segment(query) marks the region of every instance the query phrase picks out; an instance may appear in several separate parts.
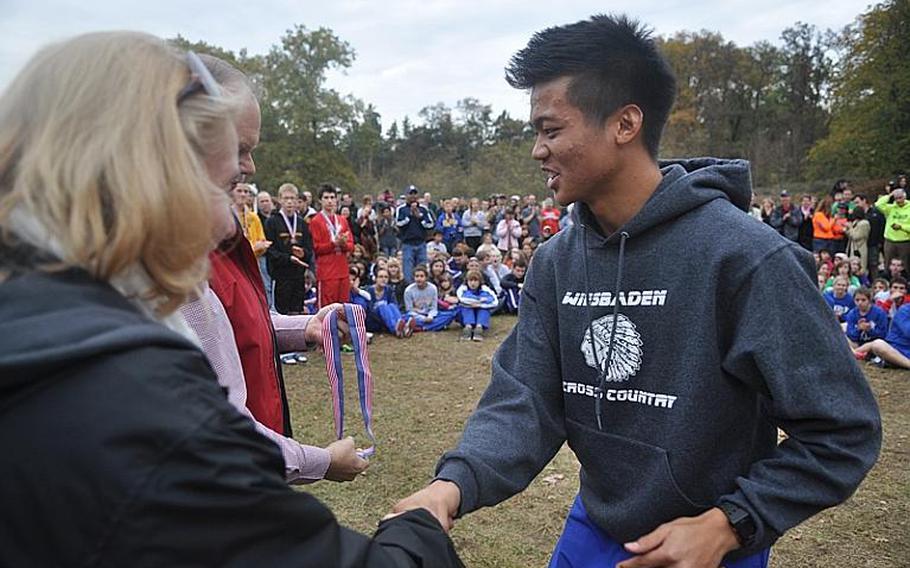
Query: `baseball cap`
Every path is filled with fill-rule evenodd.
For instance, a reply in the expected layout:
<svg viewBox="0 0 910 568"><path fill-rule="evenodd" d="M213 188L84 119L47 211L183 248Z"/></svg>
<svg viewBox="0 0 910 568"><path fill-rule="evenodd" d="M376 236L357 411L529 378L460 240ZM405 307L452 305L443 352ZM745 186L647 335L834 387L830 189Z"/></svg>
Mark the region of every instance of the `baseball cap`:
<svg viewBox="0 0 910 568"><path fill-rule="evenodd" d="M786 190L781 190L780 194L780 197L789 197L790 195L788 191Z"/></svg>
<svg viewBox="0 0 910 568"><path fill-rule="evenodd" d="M413 185L409 185L407 189L407 193L410 194L414 194L419 193L419 191L417 187Z"/></svg>

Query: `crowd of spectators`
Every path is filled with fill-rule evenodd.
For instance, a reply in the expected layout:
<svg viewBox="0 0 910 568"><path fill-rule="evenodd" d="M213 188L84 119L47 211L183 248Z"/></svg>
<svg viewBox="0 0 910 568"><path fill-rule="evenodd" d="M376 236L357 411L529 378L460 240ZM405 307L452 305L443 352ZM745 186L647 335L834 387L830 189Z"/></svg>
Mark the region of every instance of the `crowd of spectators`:
<svg viewBox="0 0 910 568"><path fill-rule="evenodd" d="M841 324L848 342L858 360L868 360L877 365L910 368L910 296L907 292L907 269L910 265L910 205L907 201L907 176L901 175L887 183L878 195L854 194L847 180L838 180L829 194L818 200L813 195L802 195L799 204L794 203L789 192L781 190L778 203L767 197L753 207L752 215L771 226L783 236L798 243L814 254L819 289Z"/></svg>
<svg viewBox="0 0 910 568"><path fill-rule="evenodd" d="M278 189L277 199L248 185L239 186L234 195L236 215L257 257L271 309L286 315L313 313L328 302L327 288L336 302L340 293L347 301L363 306L367 314L367 328L371 333L388 333L404 339L419 331L440 331L454 324L462 327L462 340L482 341L494 313L518 313L524 276L538 245L572 222L567 210L556 207L550 198L538 203L536 195L463 199L455 197L436 202L429 193L410 185L398 196L389 191L355 201L350 193L324 183L314 194L286 183ZM333 274L348 274L339 293L337 280L328 280L325 274L330 263ZM306 357L292 352L281 357L286 364L305 361Z"/></svg>

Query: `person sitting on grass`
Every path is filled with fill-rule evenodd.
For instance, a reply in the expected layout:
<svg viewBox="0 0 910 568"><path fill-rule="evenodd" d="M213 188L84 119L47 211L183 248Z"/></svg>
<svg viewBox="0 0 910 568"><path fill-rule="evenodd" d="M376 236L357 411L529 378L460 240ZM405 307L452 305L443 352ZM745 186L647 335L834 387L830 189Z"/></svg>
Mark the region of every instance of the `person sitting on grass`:
<svg viewBox="0 0 910 568"><path fill-rule="evenodd" d="M503 277L511 272L502 262L502 256L497 248L486 256L478 255L478 260L482 263L484 271L491 288L495 293L498 300L501 304L504 298L504 294L501 282Z"/></svg>
<svg viewBox="0 0 910 568"><path fill-rule="evenodd" d="M404 304L404 293L407 287L410 283L405 277L402 270L402 264L400 259L396 257L390 257L387 263L387 268L389 277L388 286L391 288L395 298L396 304L401 308Z"/></svg>
<svg viewBox="0 0 910 568"><path fill-rule="evenodd" d="M494 292L487 286L483 284L483 276L479 270L469 270L466 276L466 282L458 288L457 295L459 302L459 315L464 326L461 340L467 340L482 341L485 330L489 329L491 315L498 305L497 299Z"/></svg>
<svg viewBox="0 0 910 568"><path fill-rule="evenodd" d="M398 338L410 337L414 328L406 324L396 300L393 289L388 286L389 276L387 268L379 268L376 273L374 284L367 289L370 296L370 303L366 318L367 330L372 333L386 331L395 334Z"/></svg>
<svg viewBox="0 0 910 568"><path fill-rule="evenodd" d="M493 291L494 287L489 278L484 266L478 257L470 257L468 261L467 261L465 274L462 284L466 283L466 273L472 271L478 271L481 275L483 279L483 284ZM459 289L461 286L458 286Z"/></svg>
<svg viewBox="0 0 910 568"><path fill-rule="evenodd" d="M891 365L910 370L910 304L900 306L892 321L890 329L885 339L876 339L860 346L853 351L856 358L862 360L868 358L871 354L873 363L880 366Z"/></svg>
<svg viewBox="0 0 910 568"><path fill-rule="evenodd" d="M411 327L415 327L415 331L440 331L446 328L455 317L454 313L439 312L437 305L438 294L435 285L429 282L428 271L425 265L418 265L414 270L414 282L408 286L404 293L405 309L405 316L408 320L407 325Z"/></svg>
<svg viewBox="0 0 910 568"><path fill-rule="evenodd" d="M304 303L304 314L313 314L317 313L318 309L316 305L318 299L316 287L316 280L315 275L311 270L307 270L304 279L305 290Z"/></svg>
<svg viewBox="0 0 910 568"><path fill-rule="evenodd" d="M437 286L437 293L438 297L437 304L440 311L452 309L457 309L459 301L457 295L457 291L454 285L453 280L451 275L446 273L440 277Z"/></svg>
<svg viewBox="0 0 910 568"><path fill-rule="evenodd" d="M888 315L889 319L893 319L900 307L908 303L910 297L907 293L907 281L900 277L897 277L892 280L889 292L889 297L884 300L877 301L876 304L884 310Z"/></svg>
<svg viewBox="0 0 910 568"><path fill-rule="evenodd" d="M453 284L456 289L463 283L464 275L467 271L467 263L470 257L467 245L463 243L458 243L452 253L452 255L447 264L450 273L453 279Z"/></svg>
<svg viewBox="0 0 910 568"><path fill-rule="evenodd" d="M835 266L834 274L830 276L825 285L825 292L830 292L833 288L835 279L838 277L845 277L848 281L847 294L852 295L861 285L860 281L856 276L852 274L852 268L848 261L839 261Z"/></svg>
<svg viewBox="0 0 910 568"><path fill-rule="evenodd" d="M438 284L443 274L448 275L447 263L441 258L437 258L430 263L430 272L429 277L431 282L438 287Z"/></svg>
<svg viewBox="0 0 910 568"><path fill-rule="evenodd" d="M835 278L832 290L824 293L824 298L834 312L839 322L843 322L845 314L849 311L856 307L853 298L848 293L849 280L841 275Z"/></svg>
<svg viewBox="0 0 910 568"><path fill-rule="evenodd" d="M359 270L354 267L349 267L350 296L349 303L361 306L366 313L369 310L371 298L370 294L367 291L360 288L361 278Z"/></svg>
<svg viewBox="0 0 910 568"><path fill-rule="evenodd" d="M850 269L850 273L860 281L860 286L869 287L871 283L868 273L860 258L854 256L849 259Z"/></svg>
<svg viewBox="0 0 910 568"><path fill-rule="evenodd" d="M823 263L818 266L817 275L818 283L818 287L820 291L825 292L828 279L831 275L829 266Z"/></svg>
<svg viewBox="0 0 910 568"><path fill-rule="evenodd" d="M438 255L442 254L444 255L448 253L446 246L443 241L443 234L437 230L432 231L432 239L426 243L426 254L428 259L435 259Z"/></svg>
<svg viewBox="0 0 910 568"><path fill-rule="evenodd" d="M523 258L513 262L513 267L511 272L502 278L501 283L503 290L503 302L502 307L505 313L513 314L518 313L521 297L521 293L524 283L524 279L527 268L527 264Z"/></svg>
<svg viewBox="0 0 910 568"><path fill-rule="evenodd" d="M846 336L852 349L876 339L884 339L888 330L888 318L886 313L872 302L872 291L865 287L857 290L854 296L856 307L848 312L845 317L846 325Z"/></svg>
<svg viewBox="0 0 910 568"><path fill-rule="evenodd" d="M890 288L890 284L888 280L884 278L877 278L872 282L873 300L877 305L881 302L889 299L890 295L889 288Z"/></svg>

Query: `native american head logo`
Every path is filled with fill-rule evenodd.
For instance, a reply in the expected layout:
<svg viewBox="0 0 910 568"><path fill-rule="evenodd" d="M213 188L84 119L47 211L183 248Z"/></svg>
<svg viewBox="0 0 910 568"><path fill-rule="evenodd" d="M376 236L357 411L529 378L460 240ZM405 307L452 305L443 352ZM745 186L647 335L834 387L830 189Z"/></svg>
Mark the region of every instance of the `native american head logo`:
<svg viewBox="0 0 910 568"><path fill-rule="evenodd" d="M614 323L613 315L604 316L592 322L594 345L592 350L591 333L586 327L581 345L581 350L584 355L586 364L593 368L606 373L606 382L620 382L625 381L636 374L641 367L643 343L634 323L624 315L618 313L612 358L608 369L607 364L610 336Z"/></svg>

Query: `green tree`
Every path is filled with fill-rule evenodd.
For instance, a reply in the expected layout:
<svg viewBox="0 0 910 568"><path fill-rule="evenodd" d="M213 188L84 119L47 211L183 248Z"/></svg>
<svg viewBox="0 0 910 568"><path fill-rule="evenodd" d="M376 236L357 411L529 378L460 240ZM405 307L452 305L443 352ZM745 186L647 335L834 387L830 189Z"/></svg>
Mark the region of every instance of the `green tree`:
<svg viewBox="0 0 910 568"><path fill-rule="evenodd" d="M872 7L842 33L839 44L843 51L835 76L830 134L813 147L810 153L811 170L816 174L859 175L873 176L893 172L910 164L910 0L888 0Z"/></svg>
<svg viewBox="0 0 910 568"><path fill-rule="evenodd" d="M255 154L258 171L252 181L272 191L285 181L312 186L326 180L347 187L357 186L357 178L351 163L344 154L340 142L357 114L357 102L325 87L326 73L329 69L346 68L352 64L355 54L352 48L326 27L310 31L300 24L290 29L266 55L250 57L244 50L238 54L201 42L190 42L180 36L173 42L182 47L212 54L232 63L247 74L257 87L262 113L262 127L260 145Z"/></svg>

